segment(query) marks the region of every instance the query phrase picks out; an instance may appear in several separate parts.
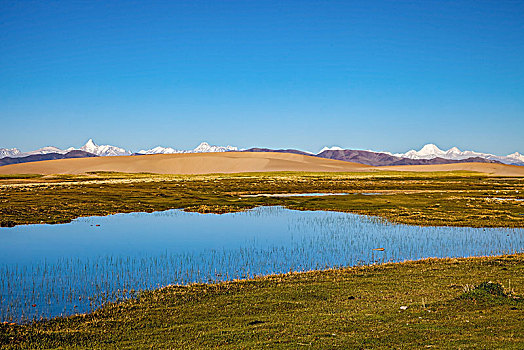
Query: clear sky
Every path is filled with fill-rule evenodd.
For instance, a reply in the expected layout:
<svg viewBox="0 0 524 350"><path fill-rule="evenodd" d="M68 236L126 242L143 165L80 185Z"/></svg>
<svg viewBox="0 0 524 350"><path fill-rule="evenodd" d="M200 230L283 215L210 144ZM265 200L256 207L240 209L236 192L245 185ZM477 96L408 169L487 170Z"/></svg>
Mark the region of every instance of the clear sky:
<svg viewBox="0 0 524 350"><path fill-rule="evenodd" d="M447 149L452 146L499 154L524 152L524 1L371 1L81 1L0 1L0 147L17 147L25 151L48 145L61 147L80 146L90 137L100 144L114 144L134 151L159 145L188 149L205 140L213 144L229 144L241 147L290 147L317 152L324 145L398 152L420 147L430 142Z"/></svg>

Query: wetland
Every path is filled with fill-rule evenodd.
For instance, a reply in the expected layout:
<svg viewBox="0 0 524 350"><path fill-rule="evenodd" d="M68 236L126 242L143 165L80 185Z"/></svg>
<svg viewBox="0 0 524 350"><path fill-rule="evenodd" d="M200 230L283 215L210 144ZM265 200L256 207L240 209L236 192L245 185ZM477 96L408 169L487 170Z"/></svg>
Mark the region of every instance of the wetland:
<svg viewBox="0 0 524 350"><path fill-rule="evenodd" d="M447 331L471 336L457 337L455 344L495 345L494 340L473 332L465 332L458 319L483 315L477 326L492 326L512 347L522 343L522 338L513 334L521 322L524 231L523 178L497 177L465 172L423 173L376 172L372 173L256 173L225 175L217 174L193 176L109 173L46 176L30 175L0 177L0 242L3 252L0 262L0 341L2 348L79 348L94 344L106 348L137 348L154 344L188 348L260 346L292 348L305 345L339 346L387 345L390 338L413 344L431 345L437 340L448 341ZM493 281L508 299L475 299L474 307L460 294ZM416 324L413 317L426 320L433 338L413 337L414 328L396 323ZM389 335L388 340L378 335L368 337L362 324ZM147 337L147 329L156 330L158 337ZM361 323L358 328L348 328L348 321Z"/></svg>
<svg viewBox="0 0 524 350"><path fill-rule="evenodd" d="M517 177L497 177L471 172L444 172L426 173L392 172L381 171L366 173L259 173L195 175L191 176L174 175L108 173L94 173L86 175L65 175L47 176L13 175L0 177L0 226L42 223L65 223L82 216L96 216L120 213L160 211L170 209L179 209L204 213L222 213L242 211L256 207L281 205L290 209L340 211L381 217L391 222L427 226L512 227L524 227L524 179ZM322 196L304 196L305 193L339 194ZM270 193L274 196L259 196Z"/></svg>
<svg viewBox="0 0 524 350"><path fill-rule="evenodd" d="M177 210L149 213L120 214L103 217L90 217L75 219L72 223L59 225L29 225L0 229L0 246L9 247L0 258L0 321L21 322L93 311L105 303L133 297L136 291L156 289L170 285L183 285L193 283L213 283L273 274L383 263L434 257L462 257L520 253L524 245L524 229L501 228L429 227L395 224L355 214L321 211L299 211L276 207L259 207L252 210L222 215L191 213Z"/></svg>

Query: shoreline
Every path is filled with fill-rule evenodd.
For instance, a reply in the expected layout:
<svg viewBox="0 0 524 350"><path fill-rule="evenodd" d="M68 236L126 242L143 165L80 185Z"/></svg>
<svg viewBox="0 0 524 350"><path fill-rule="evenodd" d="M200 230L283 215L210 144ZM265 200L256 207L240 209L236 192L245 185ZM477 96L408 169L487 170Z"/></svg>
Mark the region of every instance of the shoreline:
<svg viewBox="0 0 524 350"><path fill-rule="evenodd" d="M517 347L524 342L524 337L514 332L522 322L524 279L524 253L517 254L461 258L429 258L392 263L278 274L211 284L200 283L168 286L159 289L141 292L137 298L107 304L91 313L34 322L26 325L0 324L0 348L5 349L20 347L90 347L119 348L152 346L159 347L187 347L202 348L217 346L255 348L266 346L277 348L290 348L301 342L310 343L316 347L356 347L365 343L367 347L391 348L400 343L410 347L438 346L452 346ZM501 284L509 297L472 294L471 302L467 292L488 281ZM497 335L492 336L484 330L489 329ZM149 330L157 334L151 339ZM335 336L326 337L326 332Z"/></svg>
<svg viewBox="0 0 524 350"><path fill-rule="evenodd" d="M0 225L0 229L5 228L7 229L19 226L38 225L58 225L69 224L78 219L87 218L100 218L113 215L138 214L144 214L159 213L174 210L184 211L189 213L208 214L217 214L215 215L229 214L254 210L261 207L281 207L290 210L306 212L309 211L314 212L319 211L343 213L369 217L384 221L391 225L401 225L423 227L452 227L475 228L490 228L513 229L519 229L524 228L524 222L522 226L478 226L456 225L442 225L420 224L407 223L391 221L386 217L376 214L370 214L353 211L346 211L338 209L322 208L315 209L309 208L296 208L292 206L277 204L271 204L267 205L264 204L251 207L237 208L217 205L213 206L202 205L177 208L170 208L154 210L140 211L126 211L110 212L100 215L84 215L71 218L67 221L53 222L36 222L22 223L11 226L4 226ZM284 196L277 195L273 196L260 195L260 197L272 197L279 198L296 197L292 194ZM355 195L353 194L332 194L335 195ZM299 197L309 197L301 193ZM524 200L518 199L513 199L518 202ZM258 195L253 195L251 198L259 197Z"/></svg>
<svg viewBox="0 0 524 350"><path fill-rule="evenodd" d="M115 301L110 301L87 313L82 313L46 318L18 323L5 321L0 323L5 325L30 326L35 324L52 322L59 320L82 317L100 312L104 308L116 306L120 304L129 302L140 298L140 295L144 293L159 293L175 289L179 290L206 287L219 289L232 284L248 284L253 282L268 281L280 281L288 277L299 278L312 276L320 274L339 273L355 273L393 268L405 265L417 265L429 263L467 263L473 261L482 261L503 258L520 257L524 261L524 251L519 252L511 252L493 255L485 255L461 257L429 257L417 259L408 259L401 261L391 261L376 263L348 266L334 267L323 269L314 269L303 271L292 271L281 273L275 273L264 275L255 275L251 277L243 278L236 278L229 280L206 282L193 282L185 284L171 284L157 288L151 289L135 290L137 296Z"/></svg>

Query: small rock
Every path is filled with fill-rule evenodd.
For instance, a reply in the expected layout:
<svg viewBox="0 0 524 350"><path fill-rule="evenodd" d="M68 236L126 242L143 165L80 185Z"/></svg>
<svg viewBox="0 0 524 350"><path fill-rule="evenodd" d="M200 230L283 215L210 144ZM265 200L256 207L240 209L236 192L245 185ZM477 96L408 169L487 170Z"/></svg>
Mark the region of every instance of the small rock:
<svg viewBox="0 0 524 350"><path fill-rule="evenodd" d="M409 306L400 306L400 310L406 310L408 307Z"/></svg>

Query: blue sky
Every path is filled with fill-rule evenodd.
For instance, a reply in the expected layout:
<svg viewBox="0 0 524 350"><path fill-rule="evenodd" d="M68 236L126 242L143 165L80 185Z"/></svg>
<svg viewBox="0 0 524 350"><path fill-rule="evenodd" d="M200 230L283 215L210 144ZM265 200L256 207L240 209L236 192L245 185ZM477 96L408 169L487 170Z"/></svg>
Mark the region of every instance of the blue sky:
<svg viewBox="0 0 524 350"><path fill-rule="evenodd" d="M48 145L62 147L79 146L92 137L99 145L108 143L134 150L161 145L186 149L195 147L200 141L244 147L288 147L316 151L325 145L338 145L346 148L403 151L431 142L446 149L452 146L500 154L524 151L524 1L136 1L78 2L2 1L0 8L0 147L17 147L25 151Z"/></svg>

